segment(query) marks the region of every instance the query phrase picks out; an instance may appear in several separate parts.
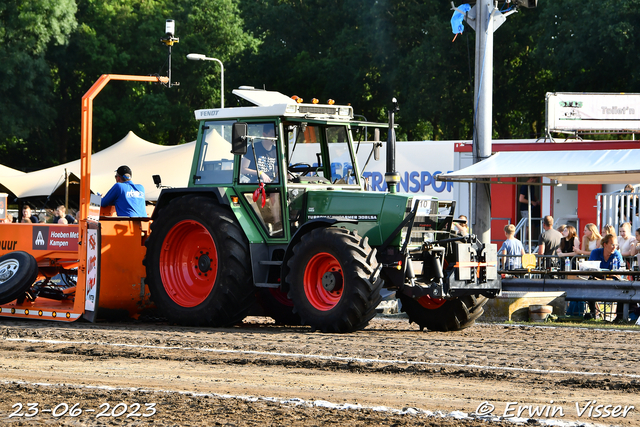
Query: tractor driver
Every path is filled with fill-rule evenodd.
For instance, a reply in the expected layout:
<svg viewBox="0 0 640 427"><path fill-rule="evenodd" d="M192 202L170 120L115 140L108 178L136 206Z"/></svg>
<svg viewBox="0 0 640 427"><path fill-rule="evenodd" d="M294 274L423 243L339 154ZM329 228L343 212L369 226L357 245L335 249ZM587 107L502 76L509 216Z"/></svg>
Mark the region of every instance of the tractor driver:
<svg viewBox="0 0 640 427"><path fill-rule="evenodd" d="M274 139L260 139L256 138L253 145L255 148L255 156L251 145L247 148L247 152L243 157L241 161L241 174L249 177L251 182L257 182L257 173L260 173L260 180L265 183L271 183L278 182L278 172L276 143ZM262 135L267 138L275 138L275 127L273 123L262 124Z"/></svg>
<svg viewBox="0 0 640 427"><path fill-rule="evenodd" d="M117 216L130 217L147 217L145 202L145 193L143 185L131 183L132 171L127 165L122 165L116 171L115 178L116 182L113 186L102 199L101 206L110 206L115 205Z"/></svg>

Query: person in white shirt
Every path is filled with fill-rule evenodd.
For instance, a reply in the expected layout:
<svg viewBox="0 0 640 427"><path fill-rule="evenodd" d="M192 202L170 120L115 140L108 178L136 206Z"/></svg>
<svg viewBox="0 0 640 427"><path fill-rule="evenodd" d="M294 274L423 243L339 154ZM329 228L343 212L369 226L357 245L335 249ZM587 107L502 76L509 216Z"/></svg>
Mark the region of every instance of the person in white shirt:
<svg viewBox="0 0 640 427"><path fill-rule="evenodd" d="M618 236L618 240L619 250L624 258L631 255L631 245L635 242L635 238L631 234L631 226L629 222L624 222L620 227L620 235Z"/></svg>

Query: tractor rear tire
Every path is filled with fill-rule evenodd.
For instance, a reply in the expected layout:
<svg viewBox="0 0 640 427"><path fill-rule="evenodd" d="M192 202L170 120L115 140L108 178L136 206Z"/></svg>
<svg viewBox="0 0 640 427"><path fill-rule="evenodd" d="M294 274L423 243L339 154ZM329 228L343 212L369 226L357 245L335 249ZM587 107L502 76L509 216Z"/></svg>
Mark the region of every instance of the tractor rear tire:
<svg viewBox="0 0 640 427"><path fill-rule="evenodd" d="M281 325L297 326L301 325L300 316L296 313L293 312L293 302L288 298L287 294L282 291L278 288L259 288L257 294L258 302L264 311L265 315L270 317L275 320L276 324Z"/></svg>
<svg viewBox="0 0 640 427"><path fill-rule="evenodd" d="M442 332L457 331L467 328L473 325L476 319L480 317L484 311L483 307L488 299L483 296L478 296L470 295L448 300L441 304L425 303L421 304L419 299L415 299L403 294L399 294L399 298L401 302L402 306L401 310L409 315L409 322L418 324L421 330L425 329Z"/></svg>
<svg viewBox="0 0 640 427"><path fill-rule="evenodd" d="M249 243L240 225L231 211L208 197L189 195L172 200L167 207L161 210L158 217L151 225L152 232L146 242L147 252L144 263L146 267L147 281L152 299L160 309L159 313L170 321L180 325L221 327L233 325L241 321L255 302L255 290L252 279Z"/></svg>
<svg viewBox="0 0 640 427"><path fill-rule="evenodd" d="M12 301L23 295L34 283L38 275L38 267L37 262L31 254L21 251L7 253L0 258L0 304L4 304Z"/></svg>
<svg viewBox="0 0 640 427"><path fill-rule="evenodd" d="M381 299L380 292L382 280L378 278L373 284L369 279L377 265L374 252L367 243L367 239L362 239L355 233L343 228L328 227L315 229L304 235L293 249L293 254L287 264L289 272L285 280L289 286L289 297L294 303L294 312L300 316L302 324L311 326L313 330L342 333L363 329L375 315Z"/></svg>

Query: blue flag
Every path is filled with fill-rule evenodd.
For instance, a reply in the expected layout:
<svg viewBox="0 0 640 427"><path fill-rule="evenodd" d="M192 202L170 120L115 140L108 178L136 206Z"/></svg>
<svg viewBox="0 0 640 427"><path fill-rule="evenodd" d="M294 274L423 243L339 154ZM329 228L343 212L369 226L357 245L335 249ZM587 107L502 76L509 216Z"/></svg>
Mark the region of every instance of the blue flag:
<svg viewBox="0 0 640 427"><path fill-rule="evenodd" d="M463 23L464 15L457 10L455 10L451 19L452 30L454 34L459 34L464 31L464 27ZM464 12L468 12L471 8L469 4L463 4L458 7L458 9Z"/></svg>

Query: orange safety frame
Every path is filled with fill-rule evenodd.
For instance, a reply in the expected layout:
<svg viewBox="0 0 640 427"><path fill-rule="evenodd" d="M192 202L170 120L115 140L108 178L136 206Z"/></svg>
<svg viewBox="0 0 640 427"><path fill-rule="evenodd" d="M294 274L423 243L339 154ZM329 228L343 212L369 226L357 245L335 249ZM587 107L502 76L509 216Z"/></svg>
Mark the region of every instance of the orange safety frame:
<svg viewBox="0 0 640 427"><path fill-rule="evenodd" d="M86 314L87 276L91 267L96 265L96 259L88 260L88 229L97 229L101 244L99 257L109 268L99 269L98 282L90 284L100 290L95 308L104 308L122 312L134 317L149 303L144 284L145 271L142 262L145 252L144 242L149 231L149 219L109 217L98 220L95 215L90 216L91 192L90 188L91 168L93 100L111 80L169 83L168 77L106 74L101 76L85 94L82 99L81 134L81 168L79 225L27 224L0 224L0 255L19 250L30 253L37 259L39 271L38 280L55 275L59 269L79 268L74 299L60 301L46 298L37 298L33 301L14 301L0 306L0 316L66 321L74 321ZM45 234L52 231L58 236L66 236L62 243L63 248L39 250L35 243L36 233ZM76 248L74 236L78 237ZM93 315L89 320L95 320Z"/></svg>

